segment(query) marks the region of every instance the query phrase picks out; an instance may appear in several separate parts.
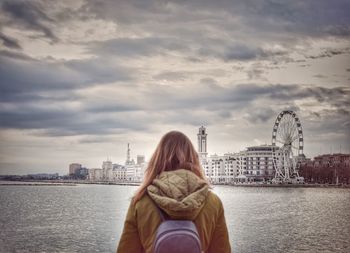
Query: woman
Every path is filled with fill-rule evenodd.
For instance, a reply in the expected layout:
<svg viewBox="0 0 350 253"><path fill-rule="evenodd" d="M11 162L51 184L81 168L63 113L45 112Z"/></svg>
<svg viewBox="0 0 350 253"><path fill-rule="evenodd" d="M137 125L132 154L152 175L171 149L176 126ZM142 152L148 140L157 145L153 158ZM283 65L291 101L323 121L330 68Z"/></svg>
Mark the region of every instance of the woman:
<svg viewBox="0 0 350 253"><path fill-rule="evenodd" d="M146 169L144 180L132 200L128 210L123 230L118 247L117 253L135 253L142 252L151 253L157 229L162 220L155 204L172 219L192 220L195 224L201 241L202 251L210 253L231 253L227 228L225 220L223 207L219 198L210 190L199 162L198 156L190 140L183 133L176 131L171 131L163 136Z"/></svg>

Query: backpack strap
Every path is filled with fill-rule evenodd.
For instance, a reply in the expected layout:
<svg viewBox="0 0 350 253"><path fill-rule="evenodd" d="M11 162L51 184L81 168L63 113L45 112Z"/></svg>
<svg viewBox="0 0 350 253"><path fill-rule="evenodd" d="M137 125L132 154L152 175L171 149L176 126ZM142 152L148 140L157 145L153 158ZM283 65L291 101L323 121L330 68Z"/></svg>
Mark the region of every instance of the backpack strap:
<svg viewBox="0 0 350 253"><path fill-rule="evenodd" d="M164 221L169 220L169 216L160 208L155 204L158 212L160 216L162 221Z"/></svg>
<svg viewBox="0 0 350 253"><path fill-rule="evenodd" d="M148 195L150 199L151 199L157 210L161 218L162 222L170 219L170 217L160 208L159 207L155 202L150 195Z"/></svg>

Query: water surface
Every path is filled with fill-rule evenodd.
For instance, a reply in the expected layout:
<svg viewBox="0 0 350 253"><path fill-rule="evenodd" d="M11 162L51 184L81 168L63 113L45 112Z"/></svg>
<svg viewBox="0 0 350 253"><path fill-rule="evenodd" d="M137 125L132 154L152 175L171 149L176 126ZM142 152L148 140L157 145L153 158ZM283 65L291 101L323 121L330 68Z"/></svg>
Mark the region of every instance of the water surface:
<svg viewBox="0 0 350 253"><path fill-rule="evenodd" d="M121 233L126 212L130 202L130 198L137 188L133 186L99 185L80 185L76 186L0 186L0 252L114 252L116 248ZM222 200L225 208L225 214L229 230L231 243L234 252L240 253L260 252L350 252L350 189L296 188L250 188L223 186L215 186L214 190Z"/></svg>

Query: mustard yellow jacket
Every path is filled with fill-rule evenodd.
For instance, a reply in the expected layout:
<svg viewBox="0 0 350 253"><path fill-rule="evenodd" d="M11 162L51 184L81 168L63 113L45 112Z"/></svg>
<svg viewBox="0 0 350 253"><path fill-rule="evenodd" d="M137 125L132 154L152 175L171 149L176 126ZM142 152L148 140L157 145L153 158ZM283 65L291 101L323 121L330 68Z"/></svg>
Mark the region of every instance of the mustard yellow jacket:
<svg viewBox="0 0 350 253"><path fill-rule="evenodd" d="M123 231L117 249L117 253L152 253L152 248L157 229L161 222L159 213L155 205L157 205L173 219L183 219L192 220L195 224L199 233L202 245L202 251L206 253L230 253L231 250L227 228L224 215L224 211L222 203L218 196L209 190L207 183L188 170L181 169L179 170L162 172L147 189L147 193L135 205L131 202L127 213Z"/></svg>

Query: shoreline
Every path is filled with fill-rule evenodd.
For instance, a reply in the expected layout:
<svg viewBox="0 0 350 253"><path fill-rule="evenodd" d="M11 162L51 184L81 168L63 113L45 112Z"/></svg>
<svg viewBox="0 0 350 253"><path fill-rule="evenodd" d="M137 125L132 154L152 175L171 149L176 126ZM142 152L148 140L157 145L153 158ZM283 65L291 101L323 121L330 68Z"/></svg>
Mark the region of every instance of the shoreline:
<svg viewBox="0 0 350 253"><path fill-rule="evenodd" d="M12 181L0 180L0 186L76 186L80 184L106 185L110 185L133 186L138 186L142 183L136 182L95 182L75 180L64 181L60 180L54 180L32 181L28 180L22 181ZM220 185L224 186L239 187L256 187L289 188L350 188L350 185L344 185L322 184L264 184L252 183L246 184L240 183L242 184L211 184L214 186Z"/></svg>
<svg viewBox="0 0 350 253"><path fill-rule="evenodd" d="M321 184L213 184L216 185L224 185L236 187L259 187L286 188L350 188L350 185L341 185Z"/></svg>
<svg viewBox="0 0 350 253"><path fill-rule="evenodd" d="M15 181L0 181L0 187L3 186L77 186L77 184L71 183L51 183L33 182L29 182L19 181L21 182Z"/></svg>

